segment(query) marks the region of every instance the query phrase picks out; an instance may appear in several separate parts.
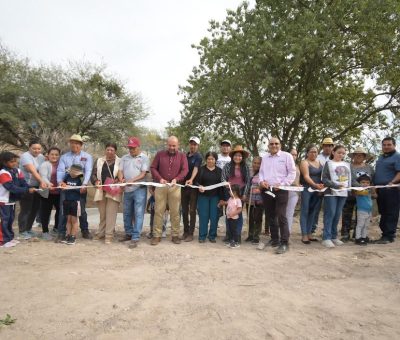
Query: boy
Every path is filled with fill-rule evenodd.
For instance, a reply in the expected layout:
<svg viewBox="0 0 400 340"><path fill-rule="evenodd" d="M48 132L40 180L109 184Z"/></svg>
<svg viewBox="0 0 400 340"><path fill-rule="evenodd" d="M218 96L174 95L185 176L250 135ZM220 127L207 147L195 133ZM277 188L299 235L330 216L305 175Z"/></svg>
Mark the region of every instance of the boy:
<svg viewBox="0 0 400 340"><path fill-rule="evenodd" d="M78 219L81 213L80 202L80 188L74 189L72 187L78 187L82 185L83 179L83 167L78 164L73 164L70 168L63 181L60 185L66 191L65 195L65 199L63 202L63 215L67 217L67 224L66 226L67 230L66 239L61 242L70 245L74 245L76 241L76 236L78 229Z"/></svg>
<svg viewBox="0 0 400 340"><path fill-rule="evenodd" d="M368 233L368 228L370 223L372 210L372 206L371 189L366 188L363 190L355 190L354 192L356 196L357 208L357 217L356 236L355 243L359 245L367 245L369 240L367 235ZM357 181L360 183L361 187L367 187L371 185L371 179L366 173L357 178Z"/></svg>

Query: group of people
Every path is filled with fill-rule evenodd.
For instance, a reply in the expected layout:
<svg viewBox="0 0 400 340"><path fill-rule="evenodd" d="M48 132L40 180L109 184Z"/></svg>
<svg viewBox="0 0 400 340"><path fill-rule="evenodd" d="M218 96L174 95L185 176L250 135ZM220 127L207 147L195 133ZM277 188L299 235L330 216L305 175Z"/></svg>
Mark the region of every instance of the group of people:
<svg viewBox="0 0 400 340"><path fill-rule="evenodd" d="M92 156L83 150L83 141L80 135L73 135L69 140L69 151L61 155L61 150L54 146L47 151L47 159L43 156L41 143L34 141L30 142L29 149L19 157L11 152L1 152L0 157L0 214L1 218L0 241L2 247L14 247L19 241L15 239L12 227L16 200L20 205L18 224L20 238L29 239L36 236L31 227L39 214L42 226L42 238L52 240L49 225L52 208L56 211L54 229L57 235L54 241L74 245L79 225L83 238L91 238L86 214L87 186L95 186L94 200L98 205L100 220L94 239L112 243L117 215L121 201L123 205L124 236L119 241L129 241L129 248L136 248L140 240L149 191L152 210L150 244L155 246L161 242L165 211L169 212L171 224L171 241L176 244L193 241L197 215L199 219L198 243L216 242L219 221L225 213L226 232L224 242L231 248L240 248L243 223L243 210L247 211L249 230L245 242L252 242L261 250L268 246L277 247L276 254L288 252L294 212L300 196L300 226L303 244L308 245L318 240L315 235L322 203L323 207L322 245L332 248L350 240L354 209L356 209L357 223L354 229L355 243L362 245L369 243L368 226L371 219L372 198L376 198L380 215L381 238L376 243L386 244L395 241L400 204L400 155L396 150L396 140L390 136L382 140L382 155L377 159L375 169L368 162L370 155L360 146L348 154L350 163L345 160L347 150L343 145L335 144L331 138L324 138L321 152L315 144L306 147L304 160L297 164L297 150L281 151L281 141L275 137L268 139L268 152L262 157L252 156L240 146L232 147L230 140L222 140L219 153L208 151L203 158L199 152L200 138L190 137L188 153L180 152L178 139L174 136L168 137L166 150L158 151L151 163L149 157L141 151L141 141L135 137L129 138L127 145L129 153L120 158L117 155L117 144L109 142L105 147L105 155L93 162ZM259 242L264 215L267 229L271 237L267 243ZM341 240L338 234L338 224L342 216ZM183 222L183 235L179 234L181 217ZM372 185L382 186L375 190Z"/></svg>

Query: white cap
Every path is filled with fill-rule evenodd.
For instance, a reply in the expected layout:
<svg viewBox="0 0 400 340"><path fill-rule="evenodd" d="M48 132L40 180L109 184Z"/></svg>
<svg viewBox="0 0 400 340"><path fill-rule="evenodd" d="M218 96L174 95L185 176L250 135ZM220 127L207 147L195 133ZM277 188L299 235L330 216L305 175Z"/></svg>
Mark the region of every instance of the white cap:
<svg viewBox="0 0 400 340"><path fill-rule="evenodd" d="M190 137L189 142L193 141L197 144L199 145L200 143L200 138L195 136L191 136L193 137Z"/></svg>
<svg viewBox="0 0 400 340"><path fill-rule="evenodd" d="M224 144L225 143L230 145L231 147L232 144L230 140L224 139L226 140L221 141L220 145Z"/></svg>

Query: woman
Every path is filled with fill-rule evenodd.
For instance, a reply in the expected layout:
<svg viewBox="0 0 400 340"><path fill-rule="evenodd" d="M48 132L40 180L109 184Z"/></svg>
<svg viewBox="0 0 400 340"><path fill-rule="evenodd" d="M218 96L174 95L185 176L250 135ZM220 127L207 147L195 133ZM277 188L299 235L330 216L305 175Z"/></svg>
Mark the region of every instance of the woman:
<svg viewBox="0 0 400 340"><path fill-rule="evenodd" d="M223 203L223 188L221 187L205 191L203 187L217 184L221 182L221 178L222 170L216 166L216 162L219 158L215 152L208 152L205 156L206 164L200 168L195 181L196 185L200 186L197 205L199 216L199 243L205 243L207 236L211 243L216 243L218 220L218 206ZM209 221L211 226L208 228Z"/></svg>
<svg viewBox="0 0 400 340"><path fill-rule="evenodd" d="M328 248L332 248L343 244L344 243L337 238L337 227L348 193L346 189L351 186L351 175L350 164L343 161L346 153L346 148L342 145L336 145L333 149L330 160L325 163L322 173L322 183L328 188L324 193L324 216L323 245Z"/></svg>
<svg viewBox="0 0 400 340"><path fill-rule="evenodd" d="M296 206L298 201L299 195L299 193L295 191L289 191L288 194L288 201L286 211L286 217L288 222L289 232L291 232L293 221L294 214ZM300 179L300 171L298 165L296 164L297 156L298 158L298 153L296 149L292 148L289 152L292 156L296 165L296 176L295 180L292 185L293 186L300 186L299 177Z"/></svg>
<svg viewBox="0 0 400 340"><path fill-rule="evenodd" d="M42 238L46 240L51 240L52 238L49 232L48 226L50 221L51 212L54 206L56 212L54 221L54 227L53 231L57 231L58 221L59 221L60 201L60 193L59 189L52 189L52 187L57 187L57 169L61 152L59 148L53 147L48 150L48 160L42 163L39 169L39 173L47 185L51 189L47 189L39 192L41 201L40 206L40 215L42 226Z"/></svg>
<svg viewBox="0 0 400 340"><path fill-rule="evenodd" d="M29 150L21 155L20 162L20 169L22 172L29 187L45 189L47 188L47 184L39 173L39 166L46 160L42 154L42 145L37 141L31 141L29 144ZM20 200L20 212L18 218L18 222L20 237L26 240L36 236L32 231L32 226L40 207L40 195L36 192L31 193L27 192Z"/></svg>
<svg viewBox="0 0 400 340"><path fill-rule="evenodd" d="M118 177L120 162L120 158L116 155L117 147L116 143L107 143L105 147L105 156L98 159L94 164L91 181L93 185L97 186L94 198L94 201L98 203L98 207L100 216L99 228L95 236L95 240L105 239L105 243L108 244L112 243L119 205L121 201L121 190L117 187L104 186L100 187L98 186L110 183L116 183L119 181Z"/></svg>
<svg viewBox="0 0 400 340"><path fill-rule="evenodd" d="M231 158L231 162L227 163L224 167L222 171L222 176L221 178L222 182L228 182L232 185L233 184L238 184L241 190L242 201L245 201L250 189L250 174L248 165L246 163L246 159L250 154L242 148L242 146L238 145L228 154ZM243 225L243 216L241 212L239 216L238 226L239 244L241 240L241 233ZM225 188L225 200L226 202L230 196L229 191L230 190ZM226 242L230 240L227 230L226 238L223 240Z"/></svg>
<svg viewBox="0 0 400 340"><path fill-rule="evenodd" d="M300 224L303 244L309 244L313 241L317 241L317 239L312 237L312 229L315 216L318 212L317 206L318 208L323 196L318 192L309 192L308 189L311 188L316 190L320 190L324 188L324 186L321 181L321 176L323 167L317 157L318 155L318 148L313 144L306 147L306 159L300 162L300 184L305 188L301 193L301 205Z"/></svg>
<svg viewBox="0 0 400 340"><path fill-rule="evenodd" d="M252 175L250 181L251 185L249 199L249 217L249 230L247 239L244 241L248 242L252 242L252 244L258 245L260 240L260 236L262 224L262 219L264 211L263 202L260 189L259 182L259 171L261 164L261 157L257 156L253 158L252 165Z"/></svg>
<svg viewBox="0 0 400 340"><path fill-rule="evenodd" d="M350 166L352 178L352 187L360 186L356 179L362 175L368 175L368 177L372 179L374 175L374 170L370 164L366 164L367 158L371 159L371 155L369 155L365 149L361 147L357 147L352 153L349 153L349 157L351 158L351 162ZM342 241L346 242L350 240L350 231L352 228L352 223L353 213L356 206L356 200L355 196L350 192L343 209L342 218L342 226L341 231Z"/></svg>

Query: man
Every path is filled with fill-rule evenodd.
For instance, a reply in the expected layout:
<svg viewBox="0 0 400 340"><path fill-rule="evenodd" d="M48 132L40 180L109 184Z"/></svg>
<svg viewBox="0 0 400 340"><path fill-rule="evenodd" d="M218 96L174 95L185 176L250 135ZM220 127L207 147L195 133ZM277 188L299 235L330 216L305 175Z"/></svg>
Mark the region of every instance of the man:
<svg viewBox="0 0 400 340"><path fill-rule="evenodd" d="M77 134L75 134L70 137L69 142L70 151L61 156L57 170L57 182L59 186L72 165L79 165L83 167L84 177L82 185L86 187L90 179L93 166L92 156L82 150L83 146L83 140L81 136ZM80 205L81 213L79 220L82 236L84 239L91 239L92 237L89 231L87 215L85 208L87 196L87 188L80 188ZM58 228L58 236L55 241L57 243L65 240L66 226L66 216L62 213L63 202L65 198L65 192L61 190L60 203L61 208L60 211L60 216Z"/></svg>
<svg viewBox="0 0 400 340"><path fill-rule="evenodd" d="M162 184L170 184L165 187L156 187L155 192L155 206L154 229L154 235L151 240L151 245L156 245L161 241L162 229L162 223L163 215L168 204L170 215L172 234L172 242L176 244L180 243L179 233L180 225L180 221L179 210L181 198L181 188L175 184L184 183L184 179L188 172L188 164L186 154L179 152L179 142L177 137L171 135L167 142L167 150L159 151L156 155L150 167L153 180Z"/></svg>
<svg viewBox="0 0 400 340"><path fill-rule="evenodd" d="M149 168L149 159L140 149L141 143L139 139L134 137L129 138L127 146L129 150L129 154L125 155L121 158L120 169L120 177L123 177L125 183L129 183L124 190L124 208L123 215L125 235L120 241L130 241L129 248L136 248L139 241L143 225L144 216L147 199L147 187L143 185L134 185L135 182L143 181Z"/></svg>
<svg viewBox="0 0 400 340"><path fill-rule="evenodd" d="M269 221L271 239L269 243L272 247L280 246L275 253L282 254L288 250L289 234L288 222L286 216L286 209L288 201L288 191L278 189L277 186L289 186L294 182L296 175L296 167L292 155L287 152L281 151L281 144L279 138L270 138L269 143L269 153L263 156L259 173L260 186L263 188L262 193L264 205ZM265 192L265 190L270 191L275 197ZM262 249L266 246L262 244L258 249Z"/></svg>
<svg viewBox="0 0 400 340"><path fill-rule="evenodd" d="M325 165L326 161L328 161L331 154L334 146L333 139L329 137L323 139L322 144L322 151L317 157L317 159L323 167ZM312 233L316 233L315 232L318 226L319 215L322 203L322 200L319 200L319 202L315 209L317 212L314 217L314 219L312 229Z"/></svg>
<svg viewBox="0 0 400 340"><path fill-rule="evenodd" d="M396 230L399 217L400 201L400 192L399 187L387 188L380 188L376 190L378 195L377 199L378 209L381 216L379 225L382 232L382 237L375 243L382 244L386 244L394 242L396 235ZM374 185L391 185L400 183L400 154L396 150L396 140L392 137L387 137L382 140L382 150L383 154L377 159L374 180Z"/></svg>
<svg viewBox="0 0 400 340"><path fill-rule="evenodd" d="M195 227L196 217L197 203L198 189L189 187L184 187L181 191L181 197L182 215L184 227L184 233L181 239L187 242L193 241L193 235ZM189 151L186 155L188 164L189 171L185 178L185 185L192 185L195 178L202 163L202 156L198 151L200 139L194 136L189 138Z"/></svg>
<svg viewBox="0 0 400 340"><path fill-rule="evenodd" d="M231 142L228 140L223 140L220 144L220 154L218 154L218 159L216 163L216 166L222 169L223 169L224 166L231 161L231 156L230 158L229 154L231 151Z"/></svg>
<svg viewBox="0 0 400 340"><path fill-rule="evenodd" d="M322 166L324 166L327 160L329 160L330 155L331 155L334 144L332 138L326 137L328 138L324 138L322 144L322 151L317 157L317 161L318 159Z"/></svg>

